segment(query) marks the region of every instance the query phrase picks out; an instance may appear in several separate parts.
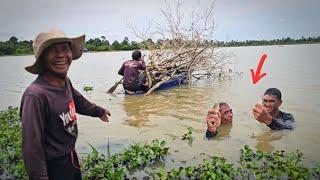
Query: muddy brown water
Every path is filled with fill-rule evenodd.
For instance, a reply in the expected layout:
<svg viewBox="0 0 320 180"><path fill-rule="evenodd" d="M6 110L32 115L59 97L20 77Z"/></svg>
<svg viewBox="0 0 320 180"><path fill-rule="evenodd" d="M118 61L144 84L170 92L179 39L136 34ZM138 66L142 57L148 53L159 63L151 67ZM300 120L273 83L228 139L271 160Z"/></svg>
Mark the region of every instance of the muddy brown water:
<svg viewBox="0 0 320 180"><path fill-rule="evenodd" d="M268 46L226 48L222 50L231 55L232 64L230 68L237 72L243 72L242 75L234 75L232 79L226 78L222 80L204 80L188 85L184 85L169 90L159 91L146 97L140 96L125 96L120 93L122 89L120 85L114 94L105 94L106 90L121 78L117 73L123 61L131 56L131 52L117 52L85 53L80 60L74 61L70 69L69 76L75 87L93 102L109 109L112 115L109 123L104 123L96 118L78 115L79 137L76 146L78 152L83 156L90 151L89 143L96 147L101 152L105 152L109 140L111 153L119 152L133 142L149 142L154 139L165 140L170 148L170 155L156 165L169 169L199 163L206 156L202 153L210 155L223 156L230 162L235 163L239 158L239 149L246 144L253 148L267 151L284 150L292 152L298 149L304 153L304 159L307 164L313 165L320 162L320 131L319 111L320 103L320 82L318 73L320 65L319 56L320 44L310 45ZM4 109L8 106L18 106L24 89L37 77L27 73L23 68L28 64L32 64L33 56L17 56L15 57L0 57L0 108ZM251 110L254 104L260 100L263 93L268 87L277 87L282 91L283 97L282 110L292 113L296 120L296 129L292 131L272 131L267 127L254 120ZM224 101L230 103L234 112L233 126L220 127L220 135L211 141L204 138L206 127L204 122L207 111L217 101ZM262 53L267 53L268 56L262 71L268 73L256 86L252 84L249 69L256 68ZM182 135L187 132L187 127L193 127L194 142L190 143L181 140ZM90 92L85 92L81 90L86 85L93 86L94 90Z"/></svg>

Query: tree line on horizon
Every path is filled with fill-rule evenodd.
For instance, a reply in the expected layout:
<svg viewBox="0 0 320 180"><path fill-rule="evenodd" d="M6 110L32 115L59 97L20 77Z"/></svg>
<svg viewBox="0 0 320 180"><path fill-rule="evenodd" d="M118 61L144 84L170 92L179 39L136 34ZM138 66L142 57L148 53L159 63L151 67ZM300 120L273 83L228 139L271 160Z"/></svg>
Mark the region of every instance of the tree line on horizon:
<svg viewBox="0 0 320 180"><path fill-rule="evenodd" d="M122 42L115 40L112 44L107 40L104 35L99 38L89 39L85 44L85 51L120 51L142 49L148 49L146 44L152 44L156 47L160 47L164 41L170 41L169 39L163 40L159 39L155 42L151 39L144 41L140 42L132 41L130 42L128 37L125 37ZM209 43L218 47L224 47L247 46L273 45L299 44L303 44L320 43L320 36L316 37L310 37L308 38L302 37L299 39L293 39L289 37L280 39L268 40L257 40L235 41L236 40L228 41L207 41L204 43ZM17 37L13 36L8 40L4 42L0 41L0 56L7 55L22 55L33 54L32 44L33 42L32 40L26 41L28 40L19 41Z"/></svg>
<svg viewBox="0 0 320 180"><path fill-rule="evenodd" d="M268 40L254 40L238 41L234 41L234 40L226 42L227 41L219 41L215 42L216 46L223 47L245 46L251 46L270 45L279 45L298 44L305 44L320 43L320 36L316 37L312 37L306 38L302 36L300 39L293 39L289 37L280 39Z"/></svg>

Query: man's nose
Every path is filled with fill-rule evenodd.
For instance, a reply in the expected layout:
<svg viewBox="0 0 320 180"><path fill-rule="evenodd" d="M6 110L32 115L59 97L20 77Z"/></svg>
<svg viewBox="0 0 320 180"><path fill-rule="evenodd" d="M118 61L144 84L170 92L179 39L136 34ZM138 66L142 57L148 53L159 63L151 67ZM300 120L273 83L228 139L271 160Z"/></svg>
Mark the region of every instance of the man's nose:
<svg viewBox="0 0 320 180"><path fill-rule="evenodd" d="M57 51L57 55L55 56L60 57L64 57L65 55L66 54L62 51Z"/></svg>

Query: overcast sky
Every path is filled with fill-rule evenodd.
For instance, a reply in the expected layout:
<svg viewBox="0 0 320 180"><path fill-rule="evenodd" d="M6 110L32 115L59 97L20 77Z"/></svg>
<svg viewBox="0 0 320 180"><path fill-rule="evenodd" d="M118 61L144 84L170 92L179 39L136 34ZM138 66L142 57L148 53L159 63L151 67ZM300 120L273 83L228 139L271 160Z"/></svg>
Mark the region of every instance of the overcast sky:
<svg viewBox="0 0 320 180"><path fill-rule="evenodd" d="M88 38L99 37L103 35L110 41L118 40L122 41L124 37L129 37L129 40L137 40L126 24L133 24L143 29L147 27L150 22L156 21L161 23L162 19L160 9L165 7L165 0L76 0L72 1L62 0L0 0L0 41L6 41L12 36L16 36L20 40L33 40L38 33L42 31L46 31L52 28L57 28L61 29L71 36L76 36L82 34L86 34ZM273 39L285 37L300 38L301 36L308 37L320 36L320 0L216 0L214 4L214 14L215 30L213 36L213 40L238 40L261 39ZM181 0L182 6L184 11L188 12L193 9L204 9L210 5L211 0ZM183 16L185 21L188 21L188 16ZM175 2L172 0L168 0L168 2Z"/></svg>

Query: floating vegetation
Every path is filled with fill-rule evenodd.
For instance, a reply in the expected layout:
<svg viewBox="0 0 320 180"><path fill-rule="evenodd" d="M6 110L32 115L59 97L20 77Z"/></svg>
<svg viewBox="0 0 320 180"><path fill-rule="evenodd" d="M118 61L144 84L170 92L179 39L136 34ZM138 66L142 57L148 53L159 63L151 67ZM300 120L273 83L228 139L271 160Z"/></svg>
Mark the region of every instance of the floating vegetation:
<svg viewBox="0 0 320 180"><path fill-rule="evenodd" d="M27 179L26 173L23 160L22 151L22 127L18 111L18 108L8 107L8 109L0 112L0 179Z"/></svg>
<svg viewBox="0 0 320 180"><path fill-rule="evenodd" d="M148 173L148 178L159 179L320 179L320 164L315 167L307 167L302 163L303 155L298 149L296 152L287 153L284 151L277 151L272 153L252 150L249 146L245 145L240 151L240 158L236 166L227 162L226 158L213 156L205 159L199 164L170 170L160 169L154 169ZM110 155L110 150L106 149L107 155L100 153L92 146L92 152L83 158L82 163L82 174L84 179L119 179L136 178L129 175L129 171L139 168L143 169L146 167L159 160L164 161L164 157L169 154L169 147L166 147L166 141L154 140L150 143L135 143L131 145L118 154ZM27 179L27 175L24 166L22 154L22 140L21 136L22 128L20 118L18 112L18 108L9 107L6 111L0 111L0 179ZM185 135L188 140L192 139L192 128L190 127Z"/></svg>
<svg viewBox="0 0 320 180"><path fill-rule="evenodd" d="M92 91L93 89L93 87L91 86L84 86L83 89L83 91L88 92L88 91Z"/></svg>
<svg viewBox="0 0 320 180"><path fill-rule="evenodd" d="M155 160L158 160L168 154L169 147L165 147L166 143L165 141L154 140L149 144L136 143L131 145L121 153L113 155L109 158L104 155L99 153L96 149L92 147L92 153L87 156L83 161L84 179L101 179L105 178L110 179L121 179L126 176L126 172L131 169L137 168L138 167L142 167L147 165Z"/></svg>
<svg viewBox="0 0 320 180"><path fill-rule="evenodd" d="M193 139L192 135L193 131L193 128L191 127L189 127L187 128L188 132L183 135L182 140L187 140L192 141Z"/></svg>

